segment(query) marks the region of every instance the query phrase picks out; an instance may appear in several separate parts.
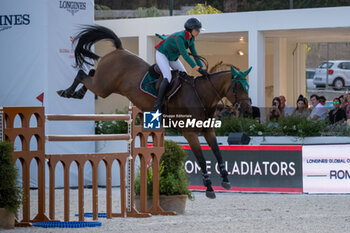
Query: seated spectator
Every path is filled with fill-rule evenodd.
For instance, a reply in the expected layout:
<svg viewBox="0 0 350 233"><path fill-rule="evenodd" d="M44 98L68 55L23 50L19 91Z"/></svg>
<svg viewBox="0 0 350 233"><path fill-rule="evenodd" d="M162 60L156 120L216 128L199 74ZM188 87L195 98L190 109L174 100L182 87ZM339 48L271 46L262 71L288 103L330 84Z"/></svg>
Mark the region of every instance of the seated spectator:
<svg viewBox="0 0 350 233"><path fill-rule="evenodd" d="M340 108L340 99L338 98L334 98L333 101L334 109L329 112L328 116L328 120L329 124L342 123L344 123L346 119L346 115L344 110Z"/></svg>
<svg viewBox="0 0 350 233"><path fill-rule="evenodd" d="M284 113L282 108L281 107L281 102L279 97L275 97L272 102L272 107L270 111L269 110L268 118L266 118L270 121L278 121L279 118L284 116Z"/></svg>
<svg viewBox="0 0 350 233"><path fill-rule="evenodd" d="M347 93L343 95L343 100L340 105L340 109L341 108L345 110L348 104L348 98L349 94Z"/></svg>
<svg viewBox="0 0 350 233"><path fill-rule="evenodd" d="M279 96L281 103L281 107L284 113L284 116L287 116L292 114L294 109L293 108L293 107L286 105L286 100L285 96L281 95L282 96Z"/></svg>
<svg viewBox="0 0 350 233"><path fill-rule="evenodd" d="M326 103L326 99L325 96L320 96L319 99L320 105L321 103L324 107Z"/></svg>
<svg viewBox="0 0 350 233"><path fill-rule="evenodd" d="M292 115L307 117L309 115L309 111L307 107L306 100L303 96L304 95L300 95L297 100L297 106Z"/></svg>
<svg viewBox="0 0 350 233"><path fill-rule="evenodd" d="M350 94L345 94L344 97L344 101L342 105L341 104L341 108L345 110L346 115L346 119L350 119Z"/></svg>
<svg viewBox="0 0 350 233"><path fill-rule="evenodd" d="M318 96L314 94L314 95L311 96L310 99L312 106L313 107L311 112L309 116L309 119L318 120L323 120L326 118L327 114L327 108L322 105L319 101L319 96Z"/></svg>
<svg viewBox="0 0 350 233"><path fill-rule="evenodd" d="M249 108L247 112L243 113L243 117L250 118L251 118L259 122L260 122L260 109L258 107L252 106L252 101L250 97L247 102L249 104Z"/></svg>

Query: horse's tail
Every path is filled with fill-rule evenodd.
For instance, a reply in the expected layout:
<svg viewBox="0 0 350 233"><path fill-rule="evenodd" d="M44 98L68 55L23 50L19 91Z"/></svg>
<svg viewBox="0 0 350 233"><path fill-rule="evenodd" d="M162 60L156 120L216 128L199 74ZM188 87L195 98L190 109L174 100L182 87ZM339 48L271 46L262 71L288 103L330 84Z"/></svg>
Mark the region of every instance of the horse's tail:
<svg viewBox="0 0 350 233"><path fill-rule="evenodd" d="M73 43L77 42L74 53L75 55L75 60L76 64L75 67L81 68L83 65L85 63L93 66L94 65L85 60L85 57L87 57L97 61L100 57L92 52L91 49L92 45L98 41L105 39L108 40L113 40L114 44L117 49L122 49L122 45L121 41L115 33L111 30L105 27L96 25L87 25L89 26L84 26L82 31L74 38Z"/></svg>

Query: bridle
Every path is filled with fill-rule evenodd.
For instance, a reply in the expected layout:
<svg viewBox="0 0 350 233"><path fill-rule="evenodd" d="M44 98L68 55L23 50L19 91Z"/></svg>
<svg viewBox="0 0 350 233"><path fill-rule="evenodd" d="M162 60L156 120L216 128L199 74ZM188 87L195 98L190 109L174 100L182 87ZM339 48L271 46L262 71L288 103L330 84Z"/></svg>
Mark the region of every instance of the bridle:
<svg viewBox="0 0 350 233"><path fill-rule="evenodd" d="M247 98L239 98L237 94L237 83L239 82L246 81L246 79L237 77L233 77L232 80L232 84L225 94L224 96L226 96L231 87L234 95L235 101L230 108L234 108L234 106L240 107L240 102L243 100L248 101L251 99ZM225 105L222 99L224 99L223 98L217 90L209 77L210 76L205 76L205 77L209 82L217 97L224 107ZM195 86L195 82L193 81L192 85L191 85L193 88L197 97L198 98L203 109L205 114L205 117L207 117L207 111L197 91ZM208 70L209 65L207 59L203 57L198 55L194 55L191 53L188 54L201 60L204 64L207 70Z"/></svg>

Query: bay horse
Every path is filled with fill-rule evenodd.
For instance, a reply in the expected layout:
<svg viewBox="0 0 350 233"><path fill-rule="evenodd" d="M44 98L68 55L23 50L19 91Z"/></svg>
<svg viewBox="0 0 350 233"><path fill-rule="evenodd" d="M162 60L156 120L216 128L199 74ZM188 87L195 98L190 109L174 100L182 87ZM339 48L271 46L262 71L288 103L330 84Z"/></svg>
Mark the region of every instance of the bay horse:
<svg viewBox="0 0 350 233"><path fill-rule="evenodd" d="M123 49L121 41L115 33L109 29L104 27L95 25L96 26L86 26L82 30L74 39L76 46L74 51L75 55L76 67L80 69L77 74L72 85L68 89L56 91L61 97L82 99L88 89L98 96L105 98L111 94L115 93L125 96L135 105L143 111L149 111L153 109L155 98L139 90L140 82L148 70L150 65L136 55L124 49ZM248 109L247 101L248 97L247 89L245 89L242 81L250 70L245 72L235 71L237 75L233 75L231 71L226 71L210 74L209 77L198 77L193 80L194 86L184 82L180 90L172 98L167 107L168 114L179 114L178 110L181 109L181 113L190 115L194 118L203 120L213 118L216 107L221 98L227 97L232 104L240 104L241 108ZM201 148L198 136L202 134L211 148L218 162L223 187L229 190L231 187L219 147L218 145L214 128L199 128L195 130L182 130L183 135L188 142L198 162L202 172L203 178L203 183L206 188L206 196L211 199L216 197L207 171L206 164ZM98 60L100 57L91 51L92 44L100 40L112 40L116 49L101 58L95 71L87 75L83 70L83 66L88 65L93 65L87 59ZM81 82L84 86L77 91L75 90ZM193 91L195 87L197 91Z"/></svg>

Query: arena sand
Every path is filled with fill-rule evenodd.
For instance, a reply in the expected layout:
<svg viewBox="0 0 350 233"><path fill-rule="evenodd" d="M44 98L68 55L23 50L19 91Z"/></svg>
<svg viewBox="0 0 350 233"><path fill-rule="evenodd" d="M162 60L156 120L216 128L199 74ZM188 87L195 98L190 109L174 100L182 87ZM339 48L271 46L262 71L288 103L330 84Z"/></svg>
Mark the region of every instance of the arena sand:
<svg viewBox="0 0 350 233"><path fill-rule="evenodd" d="M115 232L136 233L143 232L182 233L231 232L265 232L269 233L304 232L326 233L333 232L350 232L350 195L317 195L295 194L221 193L217 193L217 198L213 200L206 198L204 192L194 192L195 200L187 202L186 215L170 216L155 216L148 218L115 218L108 220L104 218L99 219L102 223L102 227L73 229L47 228L32 227L28 228L16 228L12 230L2 230L7 233L18 232L28 233L37 232L50 232L54 233L73 232L106 232L110 233ZM71 221L79 221L74 215L78 212L77 190L73 188L70 192L71 214ZM56 219L63 219L63 190L59 188L56 192ZM91 189L85 189L85 212L92 212L92 193ZM106 191L101 187L98 191L99 195L99 212L106 212L105 201ZM119 200L120 192L119 188L113 188L113 211L120 212ZM31 190L32 215L36 210L36 190ZM85 221L93 221L90 217ZM46 208L48 214L48 202Z"/></svg>

